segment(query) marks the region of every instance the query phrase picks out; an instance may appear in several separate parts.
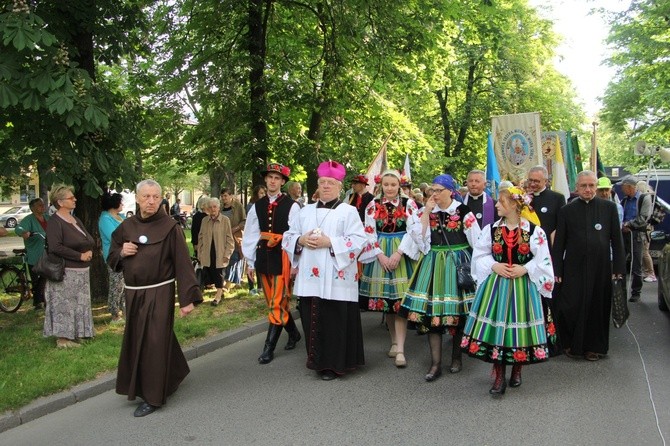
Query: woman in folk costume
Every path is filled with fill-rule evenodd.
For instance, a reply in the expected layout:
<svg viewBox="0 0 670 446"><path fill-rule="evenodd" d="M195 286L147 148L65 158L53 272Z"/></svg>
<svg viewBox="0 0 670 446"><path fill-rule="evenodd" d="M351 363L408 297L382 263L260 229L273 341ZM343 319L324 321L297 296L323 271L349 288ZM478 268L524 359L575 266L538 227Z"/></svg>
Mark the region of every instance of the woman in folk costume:
<svg viewBox="0 0 670 446"><path fill-rule="evenodd" d="M418 329L420 334L428 333L428 338L432 362L431 368L425 376L426 381L433 381L441 375L442 338L447 326L455 337L450 370L454 374L462 370L460 340L462 333L462 328L474 297L474 292L459 289L457 283L457 265L470 262L472 247L480 232L476 219L468 207L453 199L457 189L456 183L450 175L443 174L436 177L433 181L431 197L426 201L424 212L412 216L416 221L411 224L410 234L425 255L419 261L410 283L409 288L398 312L399 316L408 319L410 327Z"/></svg>
<svg viewBox="0 0 670 446"><path fill-rule="evenodd" d="M554 274L546 234L541 228L536 213L529 208L530 198L519 187L511 187L500 192L500 197L496 205L501 219L485 227L475 246L473 254L473 273L479 285L474 302L466 322L461 347L471 356L494 364L495 381L489 392L495 397L505 393L506 384L505 369L507 364L513 365L509 384L511 388L521 386L521 365L545 361L549 357L541 297L551 297L554 281Z"/></svg>
<svg viewBox="0 0 670 446"><path fill-rule="evenodd" d="M356 259L367 242L366 234L356 208L341 201L339 197L346 172L344 166L334 161L320 163L317 170L319 198L317 202L305 206L296 214L289 217L289 230L283 234L282 247L287 253L292 266L298 268L293 293L300 298L300 314L306 340L307 356L307 368L315 370L323 380L331 380L364 364L363 338L358 300L358 268Z"/></svg>
<svg viewBox="0 0 670 446"><path fill-rule="evenodd" d="M407 328L407 320L396 317L402 299L408 289L409 281L420 253L417 246L407 232L411 221L410 217L418 211L414 201L401 192L400 175L396 170L387 170L382 174L381 181L382 191L365 209L365 231L368 236L368 242L358 260L365 264L359 286L359 295L363 298L367 298L367 309L374 311L383 311L386 315L386 321L391 339L391 347L387 355L395 360L395 365L401 368L407 365L404 353L404 346Z"/></svg>

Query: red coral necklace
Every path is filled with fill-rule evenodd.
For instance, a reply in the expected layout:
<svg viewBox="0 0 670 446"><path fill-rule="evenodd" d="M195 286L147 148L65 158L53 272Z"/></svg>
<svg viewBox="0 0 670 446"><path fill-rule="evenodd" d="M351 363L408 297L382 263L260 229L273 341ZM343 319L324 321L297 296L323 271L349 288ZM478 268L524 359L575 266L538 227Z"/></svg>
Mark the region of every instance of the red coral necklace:
<svg viewBox="0 0 670 446"><path fill-rule="evenodd" d="M502 225L502 237L505 243L507 249L508 259L508 265L512 266L513 262L512 252L514 247L518 243L520 236L520 232L519 228L514 229L510 231L506 226Z"/></svg>

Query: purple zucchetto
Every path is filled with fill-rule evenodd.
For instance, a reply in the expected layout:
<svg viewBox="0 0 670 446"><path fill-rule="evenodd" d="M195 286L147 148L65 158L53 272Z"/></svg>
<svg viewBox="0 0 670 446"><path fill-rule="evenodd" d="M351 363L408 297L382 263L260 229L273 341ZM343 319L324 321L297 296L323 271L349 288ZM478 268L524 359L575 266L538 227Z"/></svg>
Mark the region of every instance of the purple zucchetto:
<svg viewBox="0 0 670 446"><path fill-rule="evenodd" d="M326 177L335 179L342 182L346 175L346 171L345 167L341 164L335 161L330 160L319 164L317 170L317 174L319 178Z"/></svg>
<svg viewBox="0 0 670 446"><path fill-rule="evenodd" d="M452 176L448 174L441 174L434 178L433 184L438 184L452 191L452 192L457 190L457 186Z"/></svg>

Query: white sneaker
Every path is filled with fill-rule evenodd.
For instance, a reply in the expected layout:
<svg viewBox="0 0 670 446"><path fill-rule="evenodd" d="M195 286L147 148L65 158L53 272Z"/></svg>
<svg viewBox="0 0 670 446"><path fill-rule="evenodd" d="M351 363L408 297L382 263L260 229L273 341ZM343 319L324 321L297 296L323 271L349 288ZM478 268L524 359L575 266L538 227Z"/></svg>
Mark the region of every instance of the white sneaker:
<svg viewBox="0 0 670 446"><path fill-rule="evenodd" d="M648 276L643 279L645 283L646 282L657 282L657 280L655 276Z"/></svg>

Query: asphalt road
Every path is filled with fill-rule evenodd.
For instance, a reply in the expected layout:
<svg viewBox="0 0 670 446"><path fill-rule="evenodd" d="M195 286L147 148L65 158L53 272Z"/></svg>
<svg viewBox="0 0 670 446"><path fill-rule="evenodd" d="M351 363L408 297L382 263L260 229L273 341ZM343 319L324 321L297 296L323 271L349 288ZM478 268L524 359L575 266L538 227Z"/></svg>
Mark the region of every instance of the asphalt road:
<svg viewBox="0 0 670 446"><path fill-rule="evenodd" d="M508 390L501 400L489 397L490 365L466 357L461 374L446 374L431 384L422 379L430 364L426 338L410 334L406 347L407 369L396 369L386 354L389 342L379 313L362 313L367 364L363 369L332 382L324 382L304 366L306 357L303 341L292 353L282 349L287 337L283 334L275 361L265 366L256 362L265 335L255 335L191 361L192 372L166 406L148 417L137 419L131 415L137 404L109 391L0 434L0 445L181 445L185 444L210 445L319 445L323 444L366 445L416 444L517 445L662 445L661 435L670 440L670 355L670 317L657 309L655 284L645 284L641 302L630 305L632 314L626 327L611 330L610 355L597 363L560 357L524 369L522 387ZM444 357L450 356L446 346Z"/></svg>

